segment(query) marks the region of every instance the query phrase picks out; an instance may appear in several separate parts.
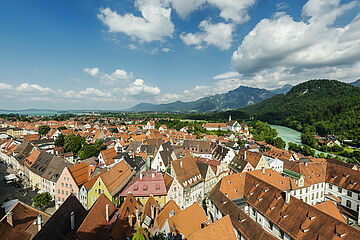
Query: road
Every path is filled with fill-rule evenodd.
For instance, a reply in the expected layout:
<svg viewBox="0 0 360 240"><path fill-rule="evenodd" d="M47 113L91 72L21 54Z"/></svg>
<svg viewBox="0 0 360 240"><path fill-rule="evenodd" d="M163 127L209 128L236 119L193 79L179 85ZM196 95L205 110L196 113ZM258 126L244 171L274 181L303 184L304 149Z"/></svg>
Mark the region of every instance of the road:
<svg viewBox="0 0 360 240"><path fill-rule="evenodd" d="M17 188L14 186L7 186L7 185L4 180L4 176L9 175L6 171L7 167L3 162L0 162L0 206L5 202L10 200L17 199L31 206L32 204L32 199L35 195L36 197L36 192L32 191L29 190L31 189L23 190L23 186L20 184L21 187Z"/></svg>

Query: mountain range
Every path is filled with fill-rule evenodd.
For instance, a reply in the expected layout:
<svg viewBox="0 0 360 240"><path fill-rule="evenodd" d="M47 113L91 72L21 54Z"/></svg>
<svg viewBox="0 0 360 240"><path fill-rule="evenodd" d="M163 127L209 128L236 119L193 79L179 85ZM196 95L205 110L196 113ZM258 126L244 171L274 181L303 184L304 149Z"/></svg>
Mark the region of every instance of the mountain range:
<svg viewBox="0 0 360 240"><path fill-rule="evenodd" d="M237 109L246 106L258 103L262 101L278 94L286 94L290 90L292 86L287 84L282 87L277 89L271 90L241 86L237 88L226 93L213 95L212 96L204 97L194 101L187 102L177 101L172 103L162 104L141 103L127 110L131 112L144 112L148 111L157 112L191 112L195 113L210 112L218 112L227 110L232 109Z"/></svg>

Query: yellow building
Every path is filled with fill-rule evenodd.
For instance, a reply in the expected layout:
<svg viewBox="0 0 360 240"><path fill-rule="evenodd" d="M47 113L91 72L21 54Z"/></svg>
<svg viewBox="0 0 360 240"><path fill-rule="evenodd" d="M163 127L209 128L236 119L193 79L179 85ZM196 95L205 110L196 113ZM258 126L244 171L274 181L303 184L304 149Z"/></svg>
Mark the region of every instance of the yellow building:
<svg viewBox="0 0 360 240"><path fill-rule="evenodd" d="M11 128L7 130L7 134L15 138L20 138L24 133L23 129L22 129L15 127L16 128Z"/></svg>
<svg viewBox="0 0 360 240"><path fill-rule="evenodd" d="M120 206L120 195L119 197L121 191L130 180L135 173L130 168L124 160L122 160L113 167L108 171L99 176L93 185L88 189L87 193L88 205L88 209L92 208L91 207L103 192L115 205Z"/></svg>
<svg viewBox="0 0 360 240"><path fill-rule="evenodd" d="M262 157L260 158L258 163L255 169L256 170L262 169L266 169L270 167L269 166L266 161L264 156L260 156Z"/></svg>

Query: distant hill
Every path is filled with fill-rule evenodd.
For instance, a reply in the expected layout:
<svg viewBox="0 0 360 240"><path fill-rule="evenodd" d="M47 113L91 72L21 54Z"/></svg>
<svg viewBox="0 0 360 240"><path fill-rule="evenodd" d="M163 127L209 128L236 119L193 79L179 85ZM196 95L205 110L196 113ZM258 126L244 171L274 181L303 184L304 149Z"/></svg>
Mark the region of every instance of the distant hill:
<svg viewBox="0 0 360 240"><path fill-rule="evenodd" d="M358 79L358 80L351 83L349 84L356 87L360 87L360 79Z"/></svg>
<svg viewBox="0 0 360 240"><path fill-rule="evenodd" d="M295 86L285 95L281 94L272 97L252 106L248 106L238 110L250 115L257 119L271 123L285 125L300 130L312 129L321 134L329 133L340 134L353 139L359 139L360 133L360 88L341 82L334 80L311 80Z"/></svg>
<svg viewBox="0 0 360 240"><path fill-rule="evenodd" d="M208 97L204 97L199 99L195 101L187 102L178 101L171 103L165 104L161 104L141 103L127 110L127 111L136 112L152 111L155 112L200 112L218 112L227 110L232 109L238 109L238 108L258 103L277 94L282 93L287 93L291 89L291 85L284 85L282 88L271 90L241 86L237 88L226 93L213 95Z"/></svg>

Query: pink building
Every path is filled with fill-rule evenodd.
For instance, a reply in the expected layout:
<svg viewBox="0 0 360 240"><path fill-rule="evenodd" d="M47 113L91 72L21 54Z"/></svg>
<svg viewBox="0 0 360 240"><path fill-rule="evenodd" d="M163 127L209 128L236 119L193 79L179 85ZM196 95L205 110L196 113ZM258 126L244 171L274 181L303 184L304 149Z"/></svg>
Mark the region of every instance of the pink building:
<svg viewBox="0 0 360 240"><path fill-rule="evenodd" d="M79 191L82 185L91 179L93 172L95 167L87 165L86 163L82 162L81 163L74 165L70 167L65 167L56 183L55 188L55 201L57 206L59 206L65 201L68 196L72 193L79 199Z"/></svg>
<svg viewBox="0 0 360 240"><path fill-rule="evenodd" d="M183 188L179 182L169 174L167 173L164 174L164 179L167 191L166 202L169 202L170 200L174 200L178 206L182 209L183 209Z"/></svg>

